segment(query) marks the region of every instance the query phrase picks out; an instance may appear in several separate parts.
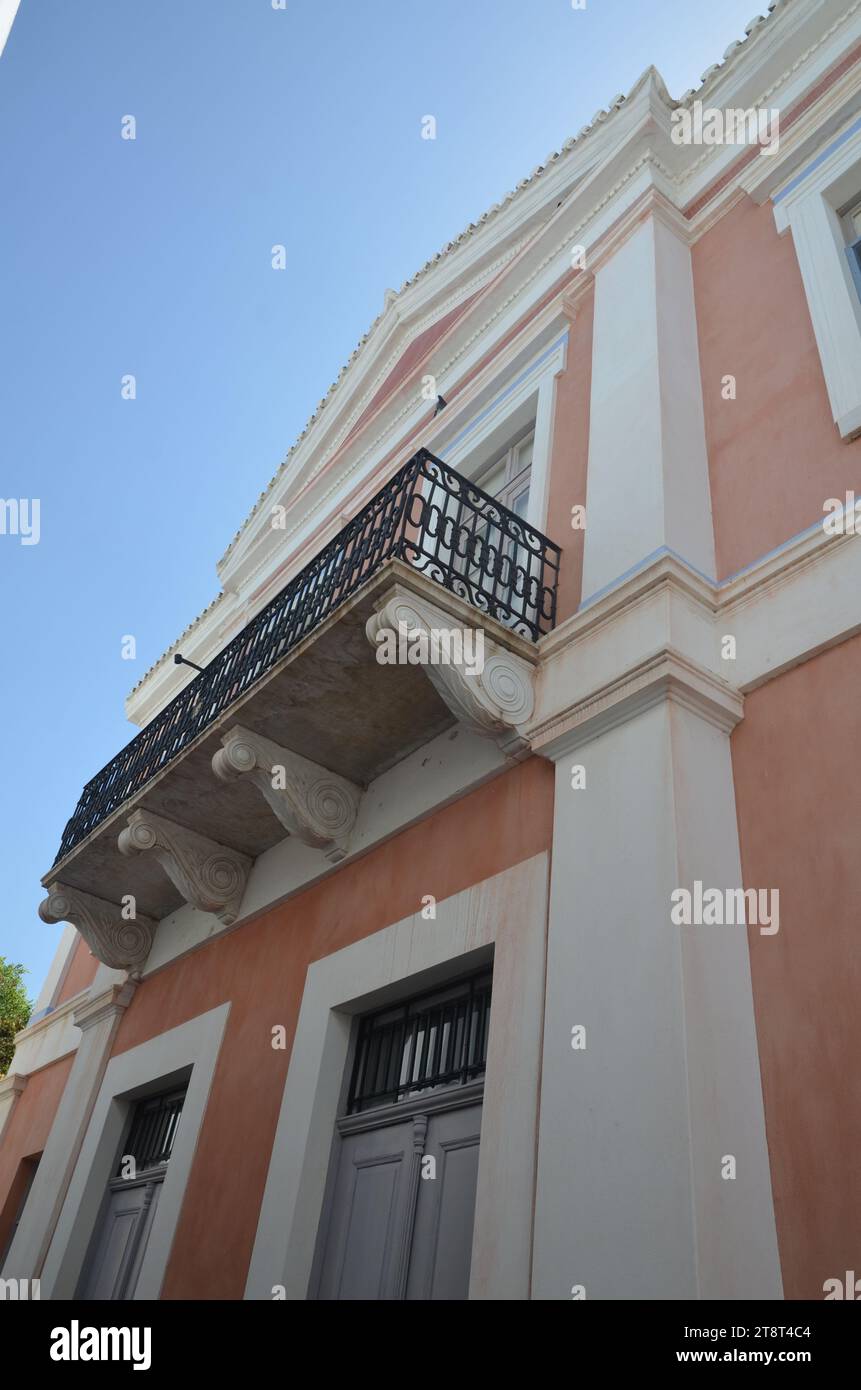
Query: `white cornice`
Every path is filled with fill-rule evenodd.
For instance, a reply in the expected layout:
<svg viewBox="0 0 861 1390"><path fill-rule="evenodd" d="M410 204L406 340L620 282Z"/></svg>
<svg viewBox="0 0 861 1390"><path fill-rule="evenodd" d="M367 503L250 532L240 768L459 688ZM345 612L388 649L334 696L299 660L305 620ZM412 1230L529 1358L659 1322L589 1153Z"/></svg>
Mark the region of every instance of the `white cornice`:
<svg viewBox="0 0 861 1390"><path fill-rule="evenodd" d="M74 1014L74 1024L83 1032L108 1020L120 1017L131 1001L137 987L137 979L129 978L122 983L112 985L101 994L82 1003L79 1002Z"/></svg>
<svg viewBox="0 0 861 1390"><path fill-rule="evenodd" d="M859 41L858 17L861 0L804 0L799 4L785 4L768 29L753 55L757 61L738 61L689 98L700 100L706 105L728 108L776 106L783 118L837 61ZM703 146L694 159L687 164L679 184L684 188L683 205L688 206L729 172L741 153L736 147ZM753 177L749 171L758 169L765 178L781 157L785 134L781 127L780 138L781 152L776 155L758 155L739 176L739 181Z"/></svg>
<svg viewBox="0 0 861 1390"><path fill-rule="evenodd" d="M28 1076L12 1072L0 1078L0 1099L4 1098L7 1094L20 1095L25 1088L28 1080ZM16 1038L21 1036L19 1033Z"/></svg>
<svg viewBox="0 0 861 1390"><path fill-rule="evenodd" d="M16 1046L23 1041L30 1039L57 1026L67 1015L75 1013L83 1004L89 992L89 985L47 1013L42 1015L15 1035Z"/></svg>

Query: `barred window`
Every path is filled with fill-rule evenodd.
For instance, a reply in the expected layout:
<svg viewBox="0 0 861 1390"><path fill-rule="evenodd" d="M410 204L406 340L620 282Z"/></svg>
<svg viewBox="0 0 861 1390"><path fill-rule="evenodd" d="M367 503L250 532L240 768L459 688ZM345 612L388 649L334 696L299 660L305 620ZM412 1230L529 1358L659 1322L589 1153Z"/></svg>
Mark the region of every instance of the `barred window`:
<svg viewBox="0 0 861 1390"><path fill-rule="evenodd" d="M348 1102L349 1113L406 1100L431 1089L467 1084L485 1074L492 977L486 970L450 986L417 996L401 1006L380 1010L361 1019Z"/></svg>
<svg viewBox="0 0 861 1390"><path fill-rule="evenodd" d="M139 1101L135 1106L128 1136L124 1144L116 1176L121 1176L123 1161L130 1156L134 1157L136 1174L167 1164L173 1149L187 1088L183 1088Z"/></svg>

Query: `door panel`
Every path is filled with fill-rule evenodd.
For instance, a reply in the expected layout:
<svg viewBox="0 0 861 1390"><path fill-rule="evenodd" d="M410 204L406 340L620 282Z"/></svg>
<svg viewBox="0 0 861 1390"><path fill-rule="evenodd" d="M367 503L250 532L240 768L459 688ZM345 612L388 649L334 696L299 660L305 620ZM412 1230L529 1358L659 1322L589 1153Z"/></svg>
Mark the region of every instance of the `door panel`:
<svg viewBox="0 0 861 1390"><path fill-rule="evenodd" d="M136 1243L136 1248L126 1285L125 1291L121 1296L126 1299L133 1299L137 1285L143 1260L145 1256L152 1230L160 1196L163 1190L163 1182L159 1181L152 1184L149 1208L143 1215L140 1227L139 1238Z"/></svg>
<svg viewBox="0 0 861 1390"><path fill-rule="evenodd" d="M436 1160L436 1177L420 1180L406 1296L408 1300L464 1300L468 1298L482 1107L477 1105L431 1115L423 1154Z"/></svg>
<svg viewBox="0 0 861 1390"><path fill-rule="evenodd" d="M324 1300L387 1300L396 1296L397 1269L409 1201L409 1175L413 1149L413 1123L409 1121L347 1136L342 1139L318 1297Z"/></svg>
<svg viewBox="0 0 861 1390"><path fill-rule="evenodd" d="M481 1102L469 1106L418 1116L342 1137L317 1297L324 1300L465 1300L468 1296L481 1118ZM435 1158L436 1176L424 1179L419 1176L422 1154ZM416 1145L416 1134L425 1135L423 1147Z"/></svg>
<svg viewBox="0 0 861 1390"><path fill-rule="evenodd" d="M148 1183L112 1190L101 1218L92 1258L77 1297L87 1300L118 1300L132 1298L161 1184Z"/></svg>

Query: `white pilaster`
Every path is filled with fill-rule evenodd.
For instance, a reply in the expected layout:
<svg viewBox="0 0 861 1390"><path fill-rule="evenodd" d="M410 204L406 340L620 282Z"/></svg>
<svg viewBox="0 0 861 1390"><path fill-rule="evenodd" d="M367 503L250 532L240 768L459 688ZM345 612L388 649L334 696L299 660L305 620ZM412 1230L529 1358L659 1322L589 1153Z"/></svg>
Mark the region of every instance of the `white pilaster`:
<svg viewBox="0 0 861 1390"><path fill-rule="evenodd" d="M121 986L113 986L105 994L86 1001L75 1013L74 1023L81 1031L81 1038L21 1220L6 1259L3 1276L17 1279L39 1277L105 1070L119 1022L133 995L137 984L130 980Z"/></svg>
<svg viewBox="0 0 861 1390"><path fill-rule="evenodd" d="M782 1297L745 926L676 926L671 921L671 892L696 880L721 889L740 887L741 876L728 734L739 713L737 700L715 687L707 698L676 676L627 697L620 689L618 722L603 716L560 735L551 751L557 771L533 1269L533 1297L566 1300L581 1285L587 1299L741 1299ZM586 788L572 789L572 765L585 767ZM585 1049L572 1048L572 1028L585 1027ZM738 1176L730 1181L721 1174L731 1154Z"/></svg>
<svg viewBox="0 0 861 1390"><path fill-rule="evenodd" d="M714 550L697 334L690 251L682 232L657 212L649 216L596 272L586 527L582 592L585 600L614 581L655 551L668 546L703 574L714 575Z"/></svg>

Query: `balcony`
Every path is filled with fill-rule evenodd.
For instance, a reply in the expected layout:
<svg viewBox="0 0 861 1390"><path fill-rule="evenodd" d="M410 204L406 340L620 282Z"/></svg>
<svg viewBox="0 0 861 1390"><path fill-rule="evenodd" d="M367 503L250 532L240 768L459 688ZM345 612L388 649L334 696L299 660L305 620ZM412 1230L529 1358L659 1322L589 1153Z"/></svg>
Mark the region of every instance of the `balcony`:
<svg viewBox="0 0 861 1390"><path fill-rule="evenodd" d="M131 876L129 861L147 838L139 827L116 835L118 821L169 818L160 828L187 829L250 860L284 836L285 827L315 843L315 827L296 823L296 796L306 793L310 766L328 774L335 799L356 799L372 779L459 718L483 720L484 694L465 687L461 697L433 674L429 681L414 665L379 666L368 625L394 591L409 601L410 622L426 623L440 610L452 625L482 630L495 649L525 671L536 659L534 643L554 626L560 551L552 542L426 450L419 451L324 549L120 752L86 786L66 827L49 880L114 904L133 891L142 910L161 916L189 896L172 875L166 888L154 865ZM257 796L240 771L266 772L276 750L285 754L294 798L288 807L278 802L273 789L261 784ZM511 687L510 671L497 681L499 691ZM236 729L246 738L240 756ZM325 832L316 839L331 851Z"/></svg>

